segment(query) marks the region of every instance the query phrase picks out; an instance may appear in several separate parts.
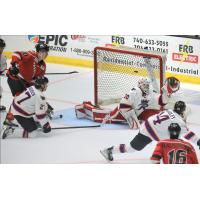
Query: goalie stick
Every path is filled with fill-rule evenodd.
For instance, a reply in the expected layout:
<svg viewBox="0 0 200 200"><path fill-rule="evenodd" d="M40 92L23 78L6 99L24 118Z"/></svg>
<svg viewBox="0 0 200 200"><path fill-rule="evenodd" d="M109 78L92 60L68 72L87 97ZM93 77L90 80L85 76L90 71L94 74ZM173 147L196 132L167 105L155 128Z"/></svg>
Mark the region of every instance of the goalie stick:
<svg viewBox="0 0 200 200"><path fill-rule="evenodd" d="M150 79L150 83L151 82L154 89L155 90L157 91L155 92L160 92L158 85L156 81L156 78L154 73L153 68L151 64L151 58L149 57L143 57L144 59L144 61L146 65L149 79Z"/></svg>

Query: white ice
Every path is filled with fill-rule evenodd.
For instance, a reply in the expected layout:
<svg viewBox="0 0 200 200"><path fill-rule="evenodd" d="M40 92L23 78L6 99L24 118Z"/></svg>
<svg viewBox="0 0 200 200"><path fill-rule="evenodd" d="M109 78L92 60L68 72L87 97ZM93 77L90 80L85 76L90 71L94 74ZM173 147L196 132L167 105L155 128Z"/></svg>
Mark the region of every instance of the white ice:
<svg viewBox="0 0 200 200"><path fill-rule="evenodd" d="M49 134L45 134L41 132L35 131L28 140L21 138L22 130L19 128L15 130L14 134L9 136L6 140L1 140L1 162L4 163L107 163L99 152L100 150L110 146L122 143L129 143L130 141L138 131L131 130L125 125L104 125L103 127L97 128L78 129L54 130ZM56 114L63 114L63 119L51 121L52 127L66 126L91 125L96 125L96 123L86 120L79 120L75 118L74 110L74 106L86 100L94 101L93 70L79 67L66 66L55 64L48 64L47 72L62 72L77 71L80 73L68 75L52 75L48 76L50 83L46 95L50 104L54 107ZM199 93L200 89L199 85L182 84L182 92L184 87L189 94L193 94L195 101L189 104L191 111L188 117L188 126L196 133L200 136L200 121L199 117L200 109L200 102ZM154 142L142 151L137 153L116 155L114 163L150 163L149 159L157 142ZM1 104L4 105L8 108L12 100L12 97L5 77L1 77L1 83L4 90ZM1 113L1 125L5 117L5 113ZM200 159L199 149L194 145L197 151L198 156Z"/></svg>

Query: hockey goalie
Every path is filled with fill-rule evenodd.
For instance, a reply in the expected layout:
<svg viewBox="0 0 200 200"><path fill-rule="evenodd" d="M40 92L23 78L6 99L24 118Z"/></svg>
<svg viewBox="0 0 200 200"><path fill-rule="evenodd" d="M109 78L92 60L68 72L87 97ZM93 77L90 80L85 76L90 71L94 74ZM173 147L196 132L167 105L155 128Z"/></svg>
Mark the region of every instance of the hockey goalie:
<svg viewBox="0 0 200 200"><path fill-rule="evenodd" d="M150 81L146 78L139 78L137 86L132 88L130 92L123 97L118 105L115 109L111 110L101 108L94 105L90 102L84 102L81 104L75 106L76 117L79 119L81 118L85 118L95 121L93 122L106 123L127 123L131 129L137 129L142 121L153 115L158 113L168 103L170 98L172 94L178 91L180 87L180 81L174 77L170 77L166 79L166 80L164 85L161 90L160 94L155 91L150 89Z"/></svg>

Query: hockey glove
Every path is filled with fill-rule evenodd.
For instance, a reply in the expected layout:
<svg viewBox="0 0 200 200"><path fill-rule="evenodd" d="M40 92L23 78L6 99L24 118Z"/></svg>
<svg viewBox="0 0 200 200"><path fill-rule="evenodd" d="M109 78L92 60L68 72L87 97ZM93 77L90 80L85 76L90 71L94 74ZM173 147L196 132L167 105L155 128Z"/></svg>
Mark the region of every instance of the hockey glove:
<svg viewBox="0 0 200 200"><path fill-rule="evenodd" d="M48 121L43 127L43 132L46 133L50 132L51 131L51 127Z"/></svg>
<svg viewBox="0 0 200 200"><path fill-rule="evenodd" d="M16 76L19 72L19 65L17 63L13 63L10 65L12 65L10 69L9 70L11 75Z"/></svg>
<svg viewBox="0 0 200 200"><path fill-rule="evenodd" d="M47 104L48 107L46 113L50 120L52 119L52 115L55 113L53 112L54 108L48 103Z"/></svg>

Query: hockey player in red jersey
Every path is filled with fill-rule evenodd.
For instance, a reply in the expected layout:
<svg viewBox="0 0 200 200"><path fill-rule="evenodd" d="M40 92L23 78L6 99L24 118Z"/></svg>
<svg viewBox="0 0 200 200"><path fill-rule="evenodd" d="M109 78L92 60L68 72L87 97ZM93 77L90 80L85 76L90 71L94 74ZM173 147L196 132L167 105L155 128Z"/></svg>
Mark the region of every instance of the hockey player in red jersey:
<svg viewBox="0 0 200 200"><path fill-rule="evenodd" d="M75 109L77 118L87 118L92 120L96 122L111 123L127 123L131 129L136 129L140 126L139 120L146 120L150 116L160 112L161 108L167 104L170 98L171 94L179 90L180 84L179 80L173 77L170 77L166 79L165 85L162 88L162 93L160 94L150 89L150 84L147 78L140 78L138 82L138 86L131 89L131 91L122 98L119 104L115 109L111 111L107 109L102 109L91 104L91 102L84 102L82 104L75 106Z"/></svg>
<svg viewBox="0 0 200 200"><path fill-rule="evenodd" d="M7 80L9 86L12 94L13 96L14 97L25 91L27 87L29 87L34 84L36 78L44 75L46 71L46 64L44 61L48 55L49 47L45 44L38 44L34 47L36 48L36 53L35 51L19 52L14 52L12 56L11 63L11 67L8 69L7 74L8 79ZM4 125L11 124L13 119L13 116L11 112L9 112L6 117L6 120L4 121Z"/></svg>
<svg viewBox="0 0 200 200"><path fill-rule="evenodd" d="M0 75L2 75L5 71L7 67L6 57L2 54L6 45L5 41L4 40L0 38ZM3 89L0 84L0 102L1 104L2 93ZM0 111L5 111L6 109L6 107L2 105L0 105Z"/></svg>
<svg viewBox="0 0 200 200"><path fill-rule="evenodd" d="M36 77L34 86L29 87L23 92L19 95L14 97L14 98L13 102L11 106L11 110L14 115L14 117L18 122L24 130L23 131L23 136L24 138L28 138L29 133L30 133L35 130L39 127L41 127L44 133L47 133L51 131L51 128L49 123L48 112L48 107L49 107L46 101L46 99L43 93L45 92L47 88L48 80L47 78L43 76L44 77ZM5 139L12 129L8 126L7 127L3 133L3 134L2 138Z"/></svg>
<svg viewBox="0 0 200 200"><path fill-rule="evenodd" d="M179 139L179 136L181 131L181 127L176 123L171 123L168 129L170 137L170 139L162 140L158 142L156 147L151 158L152 163L160 164L160 160L162 160L164 164L198 164L198 161L196 153L194 147L189 143L181 139Z"/></svg>
<svg viewBox="0 0 200 200"><path fill-rule="evenodd" d="M131 140L129 144L121 144L107 148L99 152L109 161L113 161L113 154L126 153L130 153L143 150L146 146L152 142L153 140L158 141L166 139L169 139L168 128L168 126L172 123L177 123L180 125L181 129L181 135L186 139L192 142L198 146L199 146L200 149L200 138L193 132L188 129L186 124L185 119L186 104L182 101L179 101L175 103L174 108L173 110L168 110L162 111L158 114L154 115L150 117L146 120L144 122L141 126L138 134Z"/></svg>

